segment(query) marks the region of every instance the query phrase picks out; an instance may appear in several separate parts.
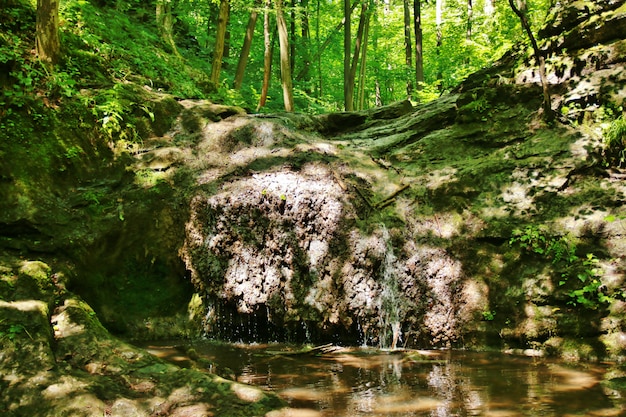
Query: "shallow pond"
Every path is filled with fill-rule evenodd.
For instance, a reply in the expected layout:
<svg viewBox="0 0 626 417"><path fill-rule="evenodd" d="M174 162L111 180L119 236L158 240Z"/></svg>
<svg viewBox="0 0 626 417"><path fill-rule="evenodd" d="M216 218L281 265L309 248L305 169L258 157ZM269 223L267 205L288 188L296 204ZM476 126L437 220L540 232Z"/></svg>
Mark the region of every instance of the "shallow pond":
<svg viewBox="0 0 626 417"><path fill-rule="evenodd" d="M302 347L272 344L268 345L245 345L202 342L193 344L192 348L201 357L216 364L223 372L230 373L240 382L251 384L276 393L286 400L292 410L284 415L297 416L369 417L376 416L499 416L626 416L626 392L610 388L602 382L609 368L600 364L572 365L550 360L500 354L451 351L384 351L361 348L329 348L307 353ZM153 353L184 366L190 363L184 348L177 348L172 345L153 344L146 347Z"/></svg>

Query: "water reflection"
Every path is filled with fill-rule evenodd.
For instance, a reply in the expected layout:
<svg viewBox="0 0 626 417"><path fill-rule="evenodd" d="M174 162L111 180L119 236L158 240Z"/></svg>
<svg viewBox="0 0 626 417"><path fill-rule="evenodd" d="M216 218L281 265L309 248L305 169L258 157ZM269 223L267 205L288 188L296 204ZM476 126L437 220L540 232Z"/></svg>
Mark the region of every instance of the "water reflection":
<svg viewBox="0 0 626 417"><path fill-rule="evenodd" d="M607 368L599 365L574 367L545 359L518 357L496 354L457 352L428 352L400 351L386 352L362 349L342 349L319 355L300 353L292 347L277 345L234 345L207 342L193 345L194 350L204 358L232 371L239 382L255 385L277 393L289 404L289 408L276 413L270 417L293 416L344 416L356 417L391 416L398 417L421 416L439 417L462 416L613 416L626 415L626 402L621 394L606 391L600 382ZM178 359L180 355L174 355L171 348L154 348L152 352L165 354Z"/></svg>

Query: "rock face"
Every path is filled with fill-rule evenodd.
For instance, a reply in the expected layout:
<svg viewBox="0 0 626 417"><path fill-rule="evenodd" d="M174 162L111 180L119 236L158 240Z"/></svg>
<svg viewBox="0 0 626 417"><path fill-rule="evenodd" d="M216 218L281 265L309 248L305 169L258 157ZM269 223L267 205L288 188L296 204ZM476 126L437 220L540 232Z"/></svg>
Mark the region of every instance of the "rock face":
<svg viewBox="0 0 626 417"><path fill-rule="evenodd" d="M406 241L400 249L406 259L396 257L391 235L382 223L369 232L359 230L355 224L355 208L329 168L317 163L310 163L297 172L285 171L259 173L227 183L214 195L196 197L192 203L192 217L187 227L187 241L183 252L194 283L206 296L209 312L205 321L206 331L220 337L234 338L245 336L250 339L301 337L303 327L315 335L313 339L346 337L346 342L393 346L400 342L428 341L436 346L446 346L460 338L464 326L481 307L480 300L469 300L464 292L461 266L443 250ZM223 312L229 309L248 318L233 326ZM246 323L258 323L264 319L264 329L239 329Z"/></svg>

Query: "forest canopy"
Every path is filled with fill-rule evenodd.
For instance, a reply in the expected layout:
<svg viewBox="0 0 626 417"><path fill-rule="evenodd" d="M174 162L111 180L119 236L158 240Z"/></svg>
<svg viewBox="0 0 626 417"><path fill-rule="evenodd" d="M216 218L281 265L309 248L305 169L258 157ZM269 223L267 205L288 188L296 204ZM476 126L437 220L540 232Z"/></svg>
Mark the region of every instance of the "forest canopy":
<svg viewBox="0 0 626 417"><path fill-rule="evenodd" d="M70 96L84 88L101 88L110 83L139 77L146 84L181 97L204 98L241 106L251 111L279 111L284 109L316 113L329 111L366 109L409 98L414 102L428 101L457 85L470 74L489 65L526 36L508 2L493 0L362 0L329 1L294 0L283 2L267 0L94 0L90 2L83 0L10 0L10 8L2 12L0 60L7 68L14 89L4 93L0 105L5 105L32 91L39 81L47 83L46 94ZM61 55L54 70L42 68L22 54L25 46L36 41L17 33L28 29L14 24L23 21L23 14L40 12L44 6L58 8ZM540 26L554 0L523 0L522 5L534 30ZM294 101L293 108L288 108L289 99ZM38 14L37 32L41 32Z"/></svg>

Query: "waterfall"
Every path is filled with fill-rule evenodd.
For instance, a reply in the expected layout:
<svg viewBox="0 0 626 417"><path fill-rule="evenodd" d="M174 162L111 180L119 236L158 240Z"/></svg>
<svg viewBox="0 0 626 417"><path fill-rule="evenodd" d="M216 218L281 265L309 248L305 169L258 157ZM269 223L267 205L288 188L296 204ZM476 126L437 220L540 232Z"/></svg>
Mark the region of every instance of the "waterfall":
<svg viewBox="0 0 626 417"><path fill-rule="evenodd" d="M381 264L381 293L378 301L379 321L379 348L385 348L396 349L398 343L401 339L402 335L401 320L401 294L397 280L396 267L397 259L394 253L393 246L387 229L383 224L382 229L382 238L385 245L384 257Z"/></svg>

